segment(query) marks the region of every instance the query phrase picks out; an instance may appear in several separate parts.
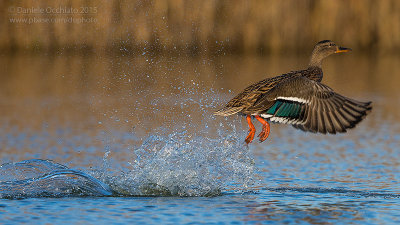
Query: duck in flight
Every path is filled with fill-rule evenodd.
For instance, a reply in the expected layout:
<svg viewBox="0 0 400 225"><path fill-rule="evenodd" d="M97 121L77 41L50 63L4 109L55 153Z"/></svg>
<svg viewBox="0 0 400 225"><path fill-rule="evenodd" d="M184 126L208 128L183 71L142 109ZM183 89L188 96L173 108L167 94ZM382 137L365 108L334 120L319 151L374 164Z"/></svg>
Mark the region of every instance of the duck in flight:
<svg viewBox="0 0 400 225"><path fill-rule="evenodd" d="M215 112L214 115L227 116L238 114L245 115L249 126L249 133L245 140L247 144L251 143L254 138L256 130L252 122L252 118L257 119L262 125L262 131L258 136L261 143L268 138L270 131L269 121L279 123L290 124L295 128L310 132L328 134L345 133L347 129L352 128L362 120L372 108L371 102L364 102L355 100L341 95L335 92L329 87L321 83L323 77L322 64L322 60L331 54L351 51L351 49L337 46L335 43L329 40L324 40L317 43L314 48L311 57L308 68L304 70L294 71L274 77L265 79L253 84L228 102L225 107Z"/></svg>

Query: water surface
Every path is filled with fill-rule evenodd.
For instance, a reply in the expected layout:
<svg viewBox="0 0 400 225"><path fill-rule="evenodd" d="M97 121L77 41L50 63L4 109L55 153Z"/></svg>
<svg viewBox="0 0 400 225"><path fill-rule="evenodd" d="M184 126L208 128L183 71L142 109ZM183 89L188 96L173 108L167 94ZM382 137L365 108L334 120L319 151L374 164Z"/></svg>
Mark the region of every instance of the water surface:
<svg viewBox="0 0 400 225"><path fill-rule="evenodd" d="M189 58L185 56L150 56L146 52L138 57L26 55L1 56L1 65L4 70L0 77L0 161L3 165L0 169L0 213L3 220L12 223L56 223L68 220L74 223L121 223L134 222L157 223L268 223L341 224L357 223L386 224L399 222L400 172L399 157L400 132L399 119L399 96L397 87L400 82L399 56L370 57L352 54L327 59L324 63L325 76L323 82L341 94L361 100L372 100L374 109L366 120L345 134L327 135L305 133L283 125L272 124L270 138L263 143L243 144L248 128L242 117L236 116L228 118L213 117L212 113L247 85L266 77L302 68L308 61L303 56Z"/></svg>

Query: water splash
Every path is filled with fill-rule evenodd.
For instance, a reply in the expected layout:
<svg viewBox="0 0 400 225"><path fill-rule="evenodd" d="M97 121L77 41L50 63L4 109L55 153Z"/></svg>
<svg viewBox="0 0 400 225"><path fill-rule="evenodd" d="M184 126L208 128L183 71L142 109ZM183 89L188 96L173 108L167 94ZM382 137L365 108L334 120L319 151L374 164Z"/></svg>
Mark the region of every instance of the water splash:
<svg viewBox="0 0 400 225"><path fill-rule="evenodd" d="M213 196L221 194L224 191L245 191L249 185L253 184L254 162L249 153L248 149L238 137L236 131L232 130L231 134L222 138L218 137L214 138L198 135L190 136L187 131L175 132L168 134L151 134L134 152L136 159L131 164L132 168L129 172L116 176L110 176L103 178L104 182L110 185L115 192L125 195L146 196Z"/></svg>
<svg viewBox="0 0 400 225"><path fill-rule="evenodd" d="M234 126L239 123L239 117L233 117L228 120L213 117L212 111L219 106L221 96L213 92L189 88L182 91L186 94L169 97L158 97L143 95L142 101L151 101L150 108L136 106L135 115L144 116L138 119L138 125L150 130L146 135L137 137L120 125L119 120L115 127L105 120L101 122L105 129L104 136L99 137L105 144L104 165L97 169L72 170L65 166L46 160L32 160L2 165L0 172L0 197L42 197L51 196L55 197L72 196L214 196L229 192L247 192L255 182L255 164L248 147L244 145L243 138L245 131L240 127ZM132 159L122 158L115 159L111 157L113 152L119 155L125 155ZM120 165L127 161L131 165L127 167ZM120 143L130 143L120 147ZM115 132L117 139L112 138ZM159 121L165 122L160 126Z"/></svg>
<svg viewBox="0 0 400 225"><path fill-rule="evenodd" d="M227 191L234 192L248 192L248 187L255 183L254 175L255 171L254 160L248 148L243 142L244 130L240 126L236 128L235 124L240 124L240 117L233 117L228 120L220 117L214 117L212 111L220 105L222 96L211 91L199 90L193 88L183 89L179 95L168 97L155 97L154 94L144 95L138 100L151 102L149 108L136 108L136 115L142 115L146 118L139 119L140 124L150 124L151 131L140 140L144 140L129 153L134 158L129 162L131 167L115 175L115 171L105 168L100 171L95 171L91 174L106 183L117 193L122 195L145 196L212 196L219 195ZM111 157L104 162L112 167ZM162 125L158 126L161 120Z"/></svg>
<svg viewBox="0 0 400 225"><path fill-rule="evenodd" d="M131 167L126 171L110 171L110 165L108 165L108 153L104 156L105 163L103 168L86 172L75 170L48 160L33 159L20 162L3 164L0 168L0 198L54 197L87 196L215 196L227 192L245 192L254 182L254 162L247 146L243 145L241 131L234 126L221 124L215 137L208 134L209 130L204 129L191 134L184 128L179 131L170 131L161 129L149 135L133 152L134 160L130 163Z"/></svg>

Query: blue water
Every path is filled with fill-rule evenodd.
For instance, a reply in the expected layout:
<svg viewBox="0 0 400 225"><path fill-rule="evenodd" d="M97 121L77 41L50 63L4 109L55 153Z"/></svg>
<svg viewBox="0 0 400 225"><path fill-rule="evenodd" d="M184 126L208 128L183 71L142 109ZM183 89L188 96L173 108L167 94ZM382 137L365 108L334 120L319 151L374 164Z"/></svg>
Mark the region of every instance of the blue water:
<svg viewBox="0 0 400 225"><path fill-rule="evenodd" d="M373 224L377 223L388 224L399 222L397 208L398 200L381 197L367 197L353 196L352 194L322 193L317 192L305 193L298 191L279 192L275 191L263 191L257 194L227 195L209 198L205 197L188 198L168 197L159 197L155 198L147 197L106 197L45 199L41 198L15 201L9 200L3 200L1 204L3 221L34 223L44 223L48 222L55 223L97 223L101 224L110 223L114 224L137 223L196 224L204 223L219 224L241 224L245 223L254 224L277 222L281 223L312 224ZM394 211L387 215L388 211Z"/></svg>
<svg viewBox="0 0 400 225"><path fill-rule="evenodd" d="M399 151L396 151L400 138L396 125L383 123L370 130L366 129L372 124L367 121L351 133L333 136L323 136L305 133L290 128L273 125L274 132L266 143L247 146L243 144L245 125L239 129L223 119L215 119L220 121L217 131L227 136L214 138L201 136L190 137L184 132L175 132L151 134L130 153L136 156L127 169L115 170L107 154L100 159L102 166L95 168L70 168L52 161L33 160L4 164L0 169L1 178L0 189L0 213L3 222L16 223L87 223L105 224L146 223L177 223L188 224L211 223L226 224L293 223L312 224L316 223L349 224L388 224L400 222ZM44 137L52 142L53 136L39 133L31 137L32 142ZM75 138L78 143L89 137ZM125 134L125 142L133 136ZM233 120L240 124L240 117Z"/></svg>
<svg viewBox="0 0 400 225"><path fill-rule="evenodd" d="M400 223L400 150L400 127L398 123L398 108L396 96L364 91L357 92L358 99L371 99L374 103L373 111L365 120L349 133L334 135L324 135L305 133L284 125L272 124L270 137L263 143L255 142L247 146L244 142L248 127L241 116L227 118L215 117L211 113L233 95L223 87L215 87L202 80L195 73L188 77L165 82L172 85L170 89L161 89L166 85L158 79L159 85L148 89L141 86L129 86L125 91L126 77L116 95L110 94L101 87L99 92L67 96L41 95L1 98L0 139L1 158L0 177L0 223L9 224L27 223L32 224L125 224L130 223L153 224L386 224ZM203 60L189 67L203 66ZM95 89L97 82L86 85ZM139 84L147 83L141 79Z"/></svg>

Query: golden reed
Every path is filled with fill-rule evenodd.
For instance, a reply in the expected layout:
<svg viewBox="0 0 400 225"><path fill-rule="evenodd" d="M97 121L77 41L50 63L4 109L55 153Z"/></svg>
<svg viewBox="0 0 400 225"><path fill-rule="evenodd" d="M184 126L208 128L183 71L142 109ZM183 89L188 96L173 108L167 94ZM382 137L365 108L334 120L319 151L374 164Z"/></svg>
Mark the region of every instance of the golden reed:
<svg viewBox="0 0 400 225"><path fill-rule="evenodd" d="M395 52L400 50L400 1L394 0L371 1L365 0L338 0L334 1L320 0L255 0L251 1L213 0L186 1L182 0L148 0L126 1L114 0L97 2L97 1L74 0L66 1L27 0L18 2L10 1L0 1L0 50L10 52L18 50L31 51L100 51L134 52L146 50L155 52L186 51L190 53L214 54L223 53L277 53L309 50L318 40L331 39L360 50L387 52Z"/></svg>

